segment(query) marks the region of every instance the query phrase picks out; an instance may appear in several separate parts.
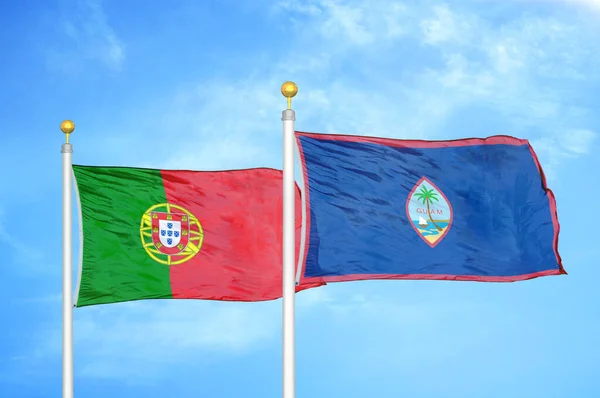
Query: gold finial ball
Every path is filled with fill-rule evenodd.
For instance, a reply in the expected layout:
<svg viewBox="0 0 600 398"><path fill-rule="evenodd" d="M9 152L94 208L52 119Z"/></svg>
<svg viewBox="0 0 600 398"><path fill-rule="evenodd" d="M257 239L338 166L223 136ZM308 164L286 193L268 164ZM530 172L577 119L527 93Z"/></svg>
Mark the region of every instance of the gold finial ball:
<svg viewBox="0 0 600 398"><path fill-rule="evenodd" d="M70 120L65 120L61 123L60 127L61 131L66 134L70 134L74 131L75 127L75 124Z"/></svg>
<svg viewBox="0 0 600 398"><path fill-rule="evenodd" d="M294 82L288 81L284 83L283 83L281 87L281 92L286 98L290 98L294 97L297 93L298 89L297 85Z"/></svg>

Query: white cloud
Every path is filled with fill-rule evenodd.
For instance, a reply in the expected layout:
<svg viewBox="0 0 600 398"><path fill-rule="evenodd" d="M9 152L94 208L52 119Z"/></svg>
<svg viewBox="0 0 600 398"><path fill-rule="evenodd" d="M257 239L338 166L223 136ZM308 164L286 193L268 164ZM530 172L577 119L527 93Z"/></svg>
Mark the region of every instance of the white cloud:
<svg viewBox="0 0 600 398"><path fill-rule="evenodd" d="M589 130L574 130L568 131L565 135L561 137L560 141L563 147L571 154L576 155L580 155L589 153L592 145L595 139L596 134Z"/></svg>
<svg viewBox="0 0 600 398"><path fill-rule="evenodd" d="M338 119L325 127L348 132L403 137L448 135L447 119L457 111L470 106L486 106L496 113L503 114L519 131L525 126L536 126L536 131L527 133L542 135L557 127L554 117L566 111L577 98L543 80L550 79L593 81L598 76L591 65L600 63L593 50L584 46L576 46L578 37L595 33L584 26L579 26L573 20L550 17L521 17L500 26L460 8L438 5L431 7L403 7L400 13L388 13L391 1L378 1L378 7L370 7L368 2L336 2L350 8L365 21L381 21L384 15L407 27L410 34L396 39L393 43L404 50L407 57L390 55L389 43L378 24L364 24L366 30L363 34L376 37L365 52L359 55L355 50L349 50L347 44L356 42L354 37L338 30L335 41L323 33L322 38L336 55L338 64L344 62L363 73L364 81L342 81L334 75L327 79L319 79L318 92L327 93L329 103L316 109ZM442 63L441 67L410 68L410 60L415 55L406 49L421 41L433 45ZM334 26L345 24L343 15L328 11L323 5L324 12L311 22L305 22L303 29L318 32L324 20L335 20ZM377 61L382 56L393 61L406 76L392 68L383 68ZM560 127L567 131L573 128L563 119ZM569 121L586 123L589 119L574 118ZM414 29L416 20L421 29ZM312 4L329 4L325 1Z"/></svg>
<svg viewBox="0 0 600 398"><path fill-rule="evenodd" d="M76 377L119 379L129 383L156 383L162 380L164 369L191 362L199 366L248 355L280 345L281 321L281 300L259 303L238 303L183 300L144 301L85 307L74 310L74 325ZM447 302L443 304L399 302L384 295L359 289L359 283L337 285L330 290L319 288L302 292L296 296L296 311L297 327L300 332L308 324L321 329L310 331L320 335L325 342L339 333L334 330L348 330L347 339L361 333L365 325L378 324L378 334L403 336L397 349L403 351L403 355L417 357L424 347L411 347L409 341L415 333L423 334L426 329L433 333L455 314L477 309L482 306L457 302ZM28 350L15 356L35 374L36 364L46 364L49 358L59 357L61 353L61 328L58 323L46 328L39 329L29 343ZM61 296L54 294L51 298L58 305ZM309 319L321 319L315 326ZM367 348L359 344L355 348L362 350ZM336 355L347 355L334 349Z"/></svg>
<svg viewBox="0 0 600 398"><path fill-rule="evenodd" d="M47 51L48 61L51 67L66 72L75 72L83 68L82 61L87 60L98 61L114 70L120 70L126 58L125 46L110 25L103 9L101 0L77 0L73 6L65 9L59 26L63 28L61 32L67 39L61 47L56 47L56 44L51 45Z"/></svg>
<svg viewBox="0 0 600 398"><path fill-rule="evenodd" d="M600 0L516 0L518 1L538 3L553 3L573 5L575 6L582 7L587 10L600 11Z"/></svg>
<svg viewBox="0 0 600 398"><path fill-rule="evenodd" d="M432 7L433 16L425 17L419 24L423 32L423 42L433 45L442 45L447 43L468 44L468 41L474 32L470 24L469 18L464 18L458 17L450 9L447 5L440 5Z"/></svg>
<svg viewBox="0 0 600 398"><path fill-rule="evenodd" d="M383 0L374 8L369 1L312 0L304 2L284 1L279 3L271 17L285 21L303 21L290 30L289 52L278 52L272 61L248 68L246 74L234 81L207 80L173 93L163 93L160 100L131 115L131 126L143 119L148 122L120 135L111 155L131 161L130 146L139 146L142 165L172 168L228 169L258 166L280 167L281 129L279 113L286 103L279 92L280 83L291 78L299 84L300 90L293 103L297 113L297 129L302 130L410 138L455 138L472 133L453 129L452 118L470 107L482 107L505 121L501 132L493 126L479 131L476 135L509 134L533 139L574 130L574 125L586 127L591 120L584 107L576 113L578 97L575 89L566 90L552 85L557 78L576 86L584 77L588 83L596 79L594 49L576 45L577 37L592 32L568 19L524 16L500 25L466 10L448 5L418 6ZM414 63L423 50L432 62ZM164 134L174 134L168 148L161 143ZM99 140L115 140L114 136L101 133ZM347 67L354 73L339 73ZM559 162L567 158L557 156Z"/></svg>
<svg viewBox="0 0 600 398"><path fill-rule="evenodd" d="M506 3L536 3L544 6L553 5L565 5L582 9L586 11L600 11L600 0L505 0ZM490 2L490 0L479 0L484 3L486 2Z"/></svg>
<svg viewBox="0 0 600 398"><path fill-rule="evenodd" d="M189 361L210 363L228 357L242 356L271 347L281 334L281 300L258 303L241 303L186 300L150 300L79 308L74 310L74 329L76 372L78 376L98 378L116 378L143 383L159 380L165 366L174 366ZM36 332L26 352L20 353L19 357L31 368L61 354L61 325L53 324ZM323 288L300 292L296 297L297 316L301 318L332 302L332 298ZM35 303L60 303L61 294L55 294L38 299ZM218 360L210 353L218 353Z"/></svg>
<svg viewBox="0 0 600 398"><path fill-rule="evenodd" d="M146 382L160 376L161 368L188 360L198 360L196 352L219 352L220 356L243 355L246 351L261 349L262 345L272 339L277 329L276 319L273 315L273 303L223 303L176 300L133 302L81 308L74 310L74 332L77 373L82 376L104 378L142 378ZM34 341L44 341L43 345L33 343L32 355L24 355L41 359L60 354L61 329L59 324L39 332Z"/></svg>
<svg viewBox="0 0 600 398"><path fill-rule="evenodd" d="M589 130L569 130L567 131L561 131L531 140L531 144L538 155L546 176L550 180L558 179L559 165L563 162L576 157L591 153L596 139L596 134Z"/></svg>
<svg viewBox="0 0 600 398"><path fill-rule="evenodd" d="M571 3L583 5L588 7L596 11L600 11L600 0L563 0L569 3Z"/></svg>
<svg viewBox="0 0 600 398"><path fill-rule="evenodd" d="M42 257L42 253L33 245L23 241L12 233L10 228L7 228L5 220L5 213L2 207L0 205L0 275L2 272L2 268L8 265L8 252L3 249L2 246L12 251L13 256L12 257L15 262L19 264L26 264L29 271L33 267L35 267Z"/></svg>
<svg viewBox="0 0 600 398"><path fill-rule="evenodd" d="M275 11L287 14L291 22L295 24L299 31L306 31L306 22L310 23L311 27L306 36L311 36L316 32L321 38L336 43L341 47L365 46L379 43L383 40L395 39L404 35L407 31L399 20L405 16L406 6L398 2L383 1L378 3L375 8L364 2L340 0L308 0L304 1L292 0L285 0L275 3ZM308 21L298 22L296 16L309 17Z"/></svg>

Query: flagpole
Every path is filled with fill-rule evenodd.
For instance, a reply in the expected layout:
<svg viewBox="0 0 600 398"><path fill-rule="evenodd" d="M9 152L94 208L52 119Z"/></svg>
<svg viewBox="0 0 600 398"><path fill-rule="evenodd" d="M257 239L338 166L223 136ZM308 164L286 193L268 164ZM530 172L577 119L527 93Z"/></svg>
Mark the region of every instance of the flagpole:
<svg viewBox="0 0 600 398"><path fill-rule="evenodd" d="M294 167L294 132L295 112L291 108L291 101L298 91L296 84L288 81L281 86L281 92L287 99L287 108L282 112L283 132L283 264L282 288L283 316L283 398L295 398L295 392L295 287L296 283L295 278L296 271L295 254L295 190Z"/></svg>
<svg viewBox="0 0 600 398"><path fill-rule="evenodd" d="M69 142L69 137L75 128L74 122L66 120L61 123L60 128L65 135L66 140L61 149L62 157L63 221L63 295L62 303L63 319L62 339L63 338L63 381L62 398L73 398L74 393L73 382L73 325L72 272L72 194L71 190L72 182L72 146Z"/></svg>

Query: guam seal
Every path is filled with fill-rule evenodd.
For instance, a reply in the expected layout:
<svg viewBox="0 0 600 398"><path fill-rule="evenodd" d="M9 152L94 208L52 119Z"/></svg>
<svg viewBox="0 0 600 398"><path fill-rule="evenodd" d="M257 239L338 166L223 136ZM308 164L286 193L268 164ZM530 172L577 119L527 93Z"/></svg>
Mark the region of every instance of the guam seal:
<svg viewBox="0 0 600 398"><path fill-rule="evenodd" d="M140 225L140 235L143 247L151 258L160 263L167 265L175 265L183 263L194 257L199 251L202 245L204 235L202 227L197 218L183 207L168 203L153 205L143 214Z"/></svg>
<svg viewBox="0 0 600 398"><path fill-rule="evenodd" d="M412 226L421 238L432 248L436 246L447 234L452 224L453 215L452 206L442 191L433 184L428 178L422 177L415 185L408 196L406 207L407 215Z"/></svg>

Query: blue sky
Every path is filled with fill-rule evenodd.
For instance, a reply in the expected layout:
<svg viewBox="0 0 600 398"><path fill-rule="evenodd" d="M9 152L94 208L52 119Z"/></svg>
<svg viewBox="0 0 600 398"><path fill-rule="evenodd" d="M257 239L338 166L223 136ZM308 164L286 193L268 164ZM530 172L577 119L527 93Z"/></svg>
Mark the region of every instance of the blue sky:
<svg viewBox="0 0 600 398"><path fill-rule="evenodd" d="M0 15L3 30L0 87L1 148L0 167L4 186L0 194L0 389L6 397L41 398L61 395L61 144L60 121L74 119L74 163L210 170L281 165L281 111L286 104L278 89L284 80L296 80L300 90L294 102L297 130L407 138L441 139L506 134L532 140L556 196L561 230L559 246L568 275L509 284L420 281L372 281L333 284L297 295L297 397L395 398L456 397L533 397L580 398L600 396L600 298L595 199L600 193L597 108L600 95L600 7L597 1L505 1L401 2L389 0L172 1L61 0L10 2ZM75 311L75 391L77 397L275 397L281 392L281 301L247 304L172 300L87 307Z"/></svg>

